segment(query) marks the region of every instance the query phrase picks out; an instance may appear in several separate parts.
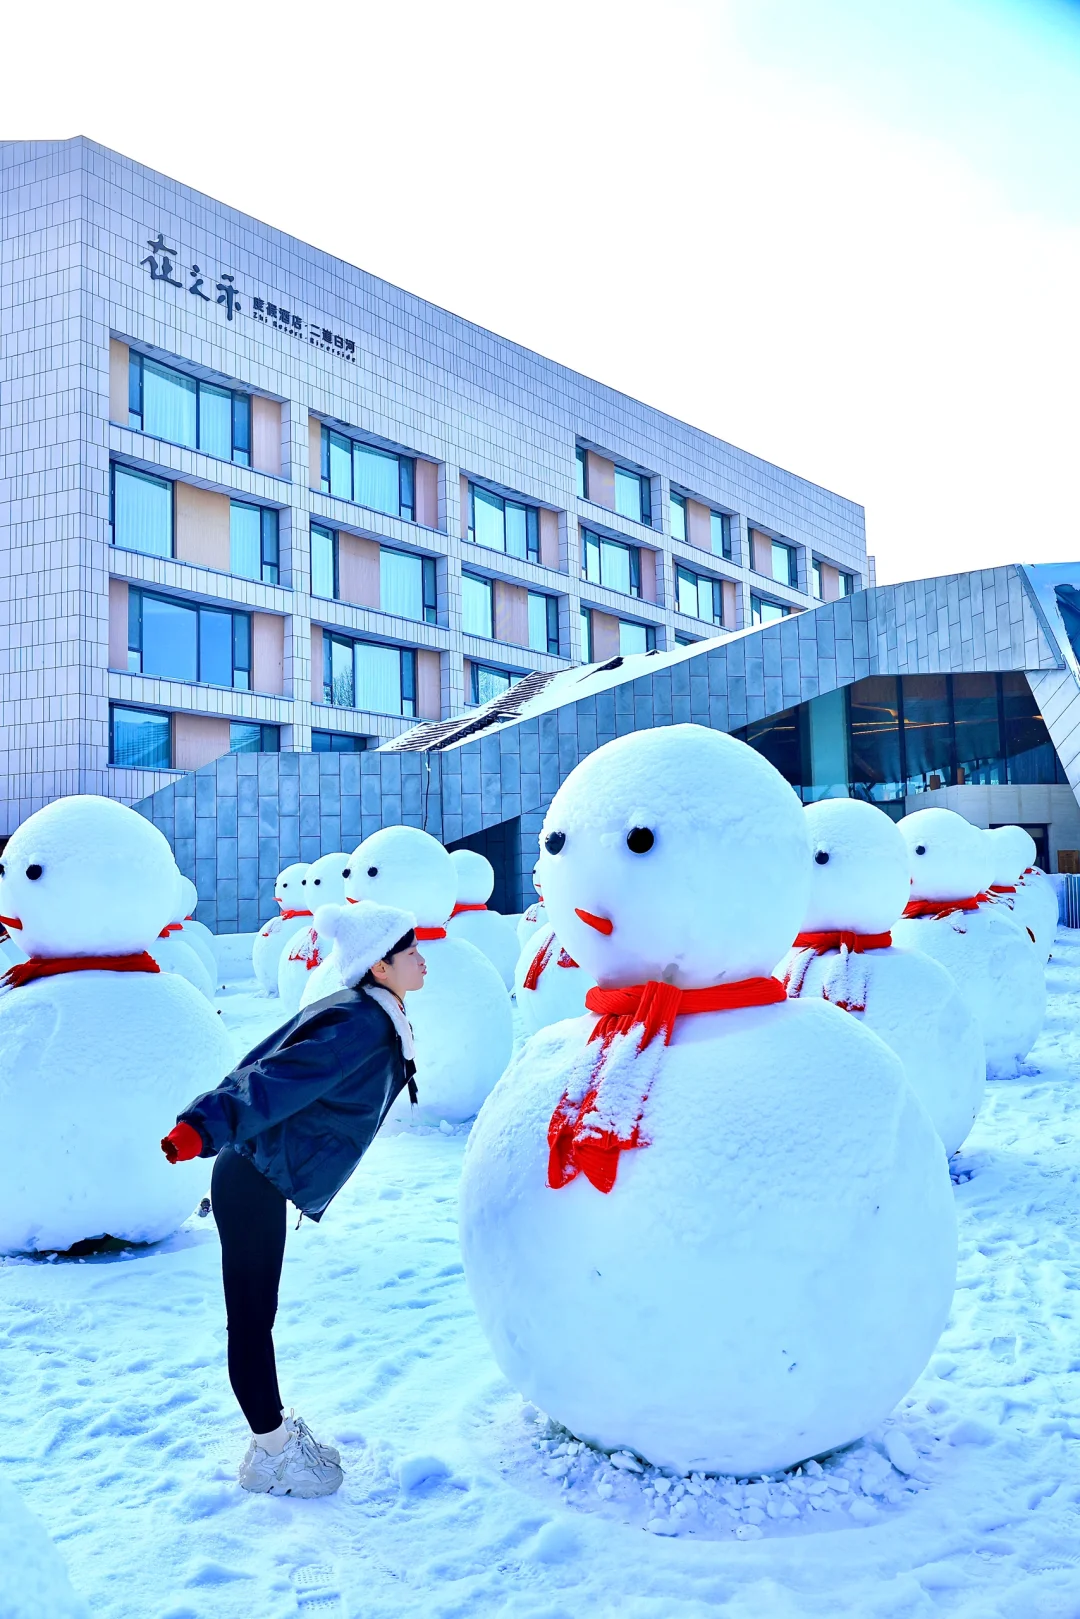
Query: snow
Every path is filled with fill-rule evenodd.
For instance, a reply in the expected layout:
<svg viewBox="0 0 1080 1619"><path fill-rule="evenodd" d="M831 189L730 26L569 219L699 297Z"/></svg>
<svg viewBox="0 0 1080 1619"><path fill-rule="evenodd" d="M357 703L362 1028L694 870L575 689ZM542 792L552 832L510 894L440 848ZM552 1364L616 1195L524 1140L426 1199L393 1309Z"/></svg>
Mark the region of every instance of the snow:
<svg viewBox="0 0 1080 1619"><path fill-rule="evenodd" d="M1051 963L1048 1021L1021 1077L995 1082L953 1176L960 1223L960 1279L949 1323L927 1371L892 1416L859 1446L782 1480L683 1480L587 1450L528 1410L499 1375L467 1298L456 1242L456 1195L466 1131L421 1130L381 1136L322 1224L290 1229L277 1337L285 1395L343 1455L347 1481L337 1497L309 1503L244 1496L232 1480L247 1439L225 1379L223 1321L213 1220L194 1219L160 1246L76 1261L0 1263L0 1358L13 1399L0 1438L0 1475L46 1525L96 1619L282 1619L311 1613L349 1619L479 1616L489 1619L874 1619L1075 1619L1080 1601L1080 1203L1080 932L1060 931ZM246 981L217 999L239 1051L273 1028L281 1013ZM13 1611L7 1492L0 1495L0 1615ZM59 1595L41 1617L69 1619Z"/></svg>
<svg viewBox="0 0 1080 1619"><path fill-rule="evenodd" d="M88 1619L88 1610L72 1589L61 1558L42 1525L25 1507L8 1484L0 1480L0 1567L3 1571L3 1587L0 1591L0 1619Z"/></svg>

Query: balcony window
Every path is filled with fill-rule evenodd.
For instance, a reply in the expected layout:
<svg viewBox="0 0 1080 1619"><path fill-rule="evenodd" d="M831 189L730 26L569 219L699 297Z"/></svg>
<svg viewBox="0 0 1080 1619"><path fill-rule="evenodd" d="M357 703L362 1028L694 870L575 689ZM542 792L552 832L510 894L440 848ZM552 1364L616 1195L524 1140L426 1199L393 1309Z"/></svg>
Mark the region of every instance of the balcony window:
<svg viewBox="0 0 1080 1619"><path fill-rule="evenodd" d="M230 725L230 753L251 752L280 752L280 732L277 726L254 723L233 721Z"/></svg>
<svg viewBox="0 0 1080 1619"><path fill-rule="evenodd" d="M415 458L381 450L336 432L324 426L322 430L321 488L323 492L379 512L411 521L415 519Z"/></svg>
<svg viewBox="0 0 1080 1619"><path fill-rule="evenodd" d="M109 764L117 767L135 769L170 769L172 764L170 715L156 711L118 705L110 705L110 743Z"/></svg>
<svg viewBox="0 0 1080 1619"><path fill-rule="evenodd" d="M478 545L525 560L538 561L540 557L538 508L506 499L486 489L469 484L469 539Z"/></svg>
<svg viewBox="0 0 1080 1619"><path fill-rule="evenodd" d="M230 502L230 569L233 575L272 584L279 583L279 537L278 530L279 514L275 508L256 506L234 500Z"/></svg>
<svg viewBox="0 0 1080 1619"><path fill-rule="evenodd" d="M412 649L350 639L324 630L324 702L336 706L362 709L372 712L409 717L416 717L416 655Z"/></svg>
<svg viewBox="0 0 1080 1619"><path fill-rule="evenodd" d="M310 531L311 557L311 594L322 599L335 599L338 593L337 554L336 532L312 523Z"/></svg>
<svg viewBox="0 0 1080 1619"><path fill-rule="evenodd" d="M313 730L311 734L312 752L354 752L367 751L368 739L364 736L320 730Z"/></svg>
<svg viewBox="0 0 1080 1619"><path fill-rule="evenodd" d="M593 583L636 597L641 596L640 565L639 549L596 534L588 530L582 530L583 558L583 577Z"/></svg>
<svg viewBox="0 0 1080 1619"><path fill-rule="evenodd" d="M115 464L112 468L112 514L113 544L122 549L163 557L173 557L174 504L173 483Z"/></svg>
<svg viewBox="0 0 1080 1619"><path fill-rule="evenodd" d="M683 496L672 492L670 496L670 526L672 539L685 543L688 541L687 509L686 500Z"/></svg>
<svg viewBox="0 0 1080 1619"><path fill-rule="evenodd" d="M250 466L251 436L251 398L247 394L212 385L132 351L129 360L129 427L146 435L245 466Z"/></svg>
<svg viewBox="0 0 1080 1619"><path fill-rule="evenodd" d="M464 633L491 639L493 635L493 588L492 581L463 572L462 579L462 628Z"/></svg>
<svg viewBox="0 0 1080 1619"><path fill-rule="evenodd" d="M649 478L616 465L614 473L615 487L615 510L620 515L651 526L651 484Z"/></svg>
<svg viewBox="0 0 1080 1619"><path fill-rule="evenodd" d="M710 525L712 553L728 560L732 559L731 517L727 514L714 511L710 511Z"/></svg>
<svg viewBox="0 0 1080 1619"><path fill-rule="evenodd" d="M436 566L434 558L420 557L383 547L380 551L380 601L382 611L429 624L437 624Z"/></svg>
<svg viewBox="0 0 1080 1619"><path fill-rule="evenodd" d="M530 591L528 597L528 629L530 649L557 656L559 652L559 627L558 598Z"/></svg>
<svg viewBox="0 0 1080 1619"><path fill-rule="evenodd" d="M676 591L676 608L680 613L716 624L723 624L722 586L719 580L698 575L681 565L676 565L675 571Z"/></svg>
<svg viewBox="0 0 1080 1619"><path fill-rule="evenodd" d="M470 701L472 705L482 705L497 697L506 693L515 682L514 677L505 671L474 663L471 663L471 680Z"/></svg>
<svg viewBox="0 0 1080 1619"><path fill-rule="evenodd" d="M251 637L250 614L214 608L154 594L131 586L128 595L128 672L161 678L249 690L251 686Z"/></svg>
<svg viewBox="0 0 1080 1619"><path fill-rule="evenodd" d="M750 602L751 612L751 624L757 626L771 623L790 615L791 607L751 594Z"/></svg>

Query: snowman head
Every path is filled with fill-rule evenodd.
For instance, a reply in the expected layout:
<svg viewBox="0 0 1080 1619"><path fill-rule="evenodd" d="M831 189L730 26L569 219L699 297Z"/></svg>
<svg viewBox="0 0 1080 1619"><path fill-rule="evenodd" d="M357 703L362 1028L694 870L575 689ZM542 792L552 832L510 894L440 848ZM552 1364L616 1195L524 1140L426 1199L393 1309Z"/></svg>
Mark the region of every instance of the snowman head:
<svg viewBox="0 0 1080 1619"><path fill-rule="evenodd" d="M351 870L350 856L344 852L339 851L322 856L310 865L301 878L298 892L304 902L295 907L314 910L317 905L324 904L339 905L345 903L346 883Z"/></svg>
<svg viewBox="0 0 1080 1619"><path fill-rule="evenodd" d="M278 873L275 883L274 896L284 909L311 909L306 903L306 891L302 886L302 881L309 869L309 862L298 862L288 866Z"/></svg>
<svg viewBox="0 0 1080 1619"><path fill-rule="evenodd" d="M1035 863L1036 847L1034 840L1020 826L1004 826L992 830L987 834L994 856L994 870L992 881L995 885L1014 886L1019 877Z"/></svg>
<svg viewBox="0 0 1080 1619"><path fill-rule="evenodd" d="M353 901L370 900L414 913L420 927L442 927L449 918L457 898L458 878L453 859L440 842L419 828L394 826L384 828L364 840L351 856L351 875L347 883L347 897Z"/></svg>
<svg viewBox="0 0 1080 1619"><path fill-rule="evenodd" d="M910 896L910 877L907 845L896 825L884 811L869 803L851 799L829 799L809 805L804 811L811 844L811 875L810 896L803 931L847 930L863 934L886 933L899 918Z"/></svg>
<svg viewBox="0 0 1080 1619"><path fill-rule="evenodd" d="M30 956L47 957L132 954L147 950L174 915L177 895L176 868L167 840L153 824L135 811L103 797L78 795L57 800L30 816L11 837L0 860L0 916Z"/></svg>
<svg viewBox="0 0 1080 1619"><path fill-rule="evenodd" d="M971 897L986 890L991 881L994 862L993 850L987 834L956 813L943 808L932 808L905 816L897 825L907 846L911 884L910 899L944 901Z"/></svg>
<svg viewBox="0 0 1080 1619"><path fill-rule="evenodd" d="M577 765L552 799L540 837L539 884L559 941L603 988L660 980L688 989L768 974L790 945L803 919L810 880L809 840L802 808L793 790L760 754L724 733L689 724L639 731L602 746Z"/></svg>
<svg viewBox="0 0 1080 1619"><path fill-rule="evenodd" d="M198 893L194 882L189 878L178 872L176 911L175 920L181 922L193 918L198 902Z"/></svg>
<svg viewBox="0 0 1080 1619"><path fill-rule="evenodd" d="M466 849L450 851L450 858L454 866L458 882L457 902L464 904L486 904L493 892L495 876L491 863L480 853Z"/></svg>

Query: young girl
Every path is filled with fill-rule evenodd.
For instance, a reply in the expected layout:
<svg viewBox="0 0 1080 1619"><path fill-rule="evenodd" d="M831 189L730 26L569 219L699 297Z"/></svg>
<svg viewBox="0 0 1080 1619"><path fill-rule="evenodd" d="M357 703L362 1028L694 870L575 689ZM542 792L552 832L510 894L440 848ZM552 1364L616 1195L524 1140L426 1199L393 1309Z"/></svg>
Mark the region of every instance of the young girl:
<svg viewBox="0 0 1080 1619"><path fill-rule="evenodd" d="M272 1334L284 1253L287 1199L316 1223L353 1172L399 1093L407 1086L415 1101L412 1031L404 1012L404 994L422 988L426 967L415 943L413 916L369 901L347 908L325 907L315 919L321 935L332 937L346 988L307 1008L252 1050L217 1088L195 1099L160 1145L171 1162L217 1155L212 1176L212 1205L220 1237L228 1333L228 1366L231 1385L253 1434L238 1475L242 1487L255 1492L310 1497L333 1493L343 1481L337 1450L318 1444L301 1418L286 1418L278 1386Z"/></svg>

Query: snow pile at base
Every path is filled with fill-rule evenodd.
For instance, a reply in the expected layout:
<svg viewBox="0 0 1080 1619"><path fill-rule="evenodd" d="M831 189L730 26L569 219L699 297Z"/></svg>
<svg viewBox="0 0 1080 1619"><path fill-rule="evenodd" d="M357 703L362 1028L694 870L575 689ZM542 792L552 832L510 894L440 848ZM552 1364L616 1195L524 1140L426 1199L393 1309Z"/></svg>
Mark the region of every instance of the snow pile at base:
<svg viewBox="0 0 1080 1619"><path fill-rule="evenodd" d="M24 1505L9 1485L0 1480L0 1619L89 1619L89 1610L72 1589L64 1563L41 1523Z"/></svg>

